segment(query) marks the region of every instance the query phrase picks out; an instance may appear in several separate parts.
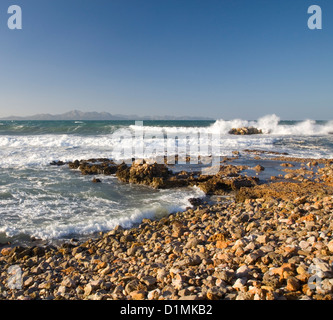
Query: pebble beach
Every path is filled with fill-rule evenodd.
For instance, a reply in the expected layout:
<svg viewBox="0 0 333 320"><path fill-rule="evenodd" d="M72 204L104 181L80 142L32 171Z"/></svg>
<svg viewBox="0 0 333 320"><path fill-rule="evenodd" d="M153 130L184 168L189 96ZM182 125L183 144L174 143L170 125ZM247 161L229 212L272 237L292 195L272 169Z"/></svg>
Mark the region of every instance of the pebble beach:
<svg viewBox="0 0 333 320"><path fill-rule="evenodd" d="M192 175L185 175L188 183L198 183L207 194L208 199L200 201L193 201L193 205L182 212L177 212L156 220L144 219L137 226L128 229L118 226L112 230L100 233L84 240L73 239L59 244L20 246L2 244L0 251L0 299L7 300L333 300L333 242L332 238L333 224L333 171L332 160L326 159L306 163L303 159L279 159L286 176L272 177L267 183L253 183L253 178L240 178L239 171L222 166L220 172L209 180L195 180ZM171 187L170 182L177 180L173 176L167 177L164 169L159 171L151 164L139 164L133 167L141 178L137 179L129 167L127 176L122 166L118 178L126 182L152 184L152 188ZM74 170L80 167L82 174L94 174L94 172L84 173L88 166L79 163L68 165ZM292 168L297 161L304 163L300 169ZM233 181L228 186L220 179ZM116 170L109 170L108 174L114 174ZM265 170L259 166L256 171Z"/></svg>

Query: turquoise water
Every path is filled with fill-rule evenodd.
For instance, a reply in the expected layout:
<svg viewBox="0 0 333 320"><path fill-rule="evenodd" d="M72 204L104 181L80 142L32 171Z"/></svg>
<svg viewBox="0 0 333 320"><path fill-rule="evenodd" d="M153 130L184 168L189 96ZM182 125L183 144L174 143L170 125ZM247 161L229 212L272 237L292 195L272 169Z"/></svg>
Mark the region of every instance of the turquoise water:
<svg viewBox="0 0 333 320"><path fill-rule="evenodd" d="M97 135L110 134L121 128L128 127L135 124L135 121L123 121L119 120L113 121L79 121L81 120L73 121L0 121L0 135L31 135L54 134L64 134L87 135ZM214 123L214 121L144 121L144 126L157 127L206 127Z"/></svg>
<svg viewBox="0 0 333 320"><path fill-rule="evenodd" d="M118 129L130 126L135 124L135 121L128 121L130 120L123 121L119 120L113 121L83 121L78 120L74 121L0 121L0 135L23 135L62 134L89 135L96 135L109 134L114 132ZM208 127L214 124L215 121L202 120L194 121L190 120L186 121L180 121L168 120L164 121L160 120L157 121L147 120L143 122L146 127L183 127L187 128L196 127L202 128L203 127ZM277 125L284 126L294 126L298 124L304 123L304 121L279 121ZM316 120L314 124L324 127L330 123L330 121Z"/></svg>

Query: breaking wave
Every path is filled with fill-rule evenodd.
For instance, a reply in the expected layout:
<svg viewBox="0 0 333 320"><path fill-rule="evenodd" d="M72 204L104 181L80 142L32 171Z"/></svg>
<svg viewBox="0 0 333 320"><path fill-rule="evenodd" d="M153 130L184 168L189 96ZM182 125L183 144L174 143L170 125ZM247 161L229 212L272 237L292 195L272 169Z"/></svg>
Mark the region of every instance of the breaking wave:
<svg viewBox="0 0 333 320"><path fill-rule="evenodd" d="M212 126L212 130L215 132L220 132L223 134L227 134L232 128L251 127L255 127L262 130L263 134L284 135L325 135L333 133L333 121L317 121L313 120L295 121L281 121L277 115L273 114L274 115L269 115L259 118L258 120L252 121L238 119L230 120L217 120Z"/></svg>

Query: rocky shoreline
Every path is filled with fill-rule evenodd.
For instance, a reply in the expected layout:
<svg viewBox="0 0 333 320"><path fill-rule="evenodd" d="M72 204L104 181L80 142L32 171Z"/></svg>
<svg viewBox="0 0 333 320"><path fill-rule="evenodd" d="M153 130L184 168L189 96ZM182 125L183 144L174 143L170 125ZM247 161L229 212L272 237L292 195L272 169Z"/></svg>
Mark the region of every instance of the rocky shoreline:
<svg viewBox="0 0 333 320"><path fill-rule="evenodd" d="M243 174L244 167L223 164L218 173L211 176L202 176L196 172L184 172L172 173L165 166L146 163L136 163L131 166L117 165L106 159L96 159L92 161L79 161L68 164L73 169L80 170L82 174L116 174L120 180L126 183L141 183L156 188L165 188L196 185L210 195L231 195L228 201L208 203L193 200L193 207L157 220L144 219L139 226L125 230L120 226L85 241L70 241L57 246L2 246L0 256L0 299L13 300L60 300L179 300L284 300L288 299L317 300L332 300L333 296L333 217L333 167L331 159L308 163L304 162L303 171L294 167L286 157L283 168L293 171L262 184L256 179ZM257 167L258 172L266 169Z"/></svg>

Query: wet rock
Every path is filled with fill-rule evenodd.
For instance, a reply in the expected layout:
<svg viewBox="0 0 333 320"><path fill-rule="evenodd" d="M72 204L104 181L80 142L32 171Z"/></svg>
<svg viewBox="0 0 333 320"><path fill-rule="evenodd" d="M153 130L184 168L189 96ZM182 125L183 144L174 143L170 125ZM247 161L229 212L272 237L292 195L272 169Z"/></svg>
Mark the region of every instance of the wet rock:
<svg viewBox="0 0 333 320"><path fill-rule="evenodd" d="M68 164L70 169L78 169L80 165L80 161L78 160L73 161L75 162L69 162Z"/></svg>
<svg viewBox="0 0 333 320"><path fill-rule="evenodd" d="M289 173L285 175L284 178L287 179L292 179L296 177L296 174L292 173Z"/></svg>
<svg viewBox="0 0 333 320"><path fill-rule="evenodd" d="M232 128L229 132L229 134L238 135L247 135L258 134L262 134L262 131L263 130L252 127L244 127L240 128Z"/></svg>
<svg viewBox="0 0 333 320"><path fill-rule="evenodd" d="M118 179L124 182L136 184L143 184L151 186L156 189L161 188L165 188L167 185L167 181L166 183L167 178L171 176L171 171L163 164L159 164L155 163L153 164L149 164L144 161L141 163L133 163L130 167L125 165L121 166L117 171L116 175L117 175Z"/></svg>
<svg viewBox="0 0 333 320"><path fill-rule="evenodd" d="M262 166L258 164L258 165L253 168L254 170L258 172L263 171L266 169Z"/></svg>
<svg viewBox="0 0 333 320"><path fill-rule="evenodd" d="M50 165L55 166L62 166L66 164L65 162L59 160L57 161L52 161L50 164Z"/></svg>
<svg viewBox="0 0 333 320"><path fill-rule="evenodd" d="M308 197L310 195L325 194L323 195L329 194L333 192L333 188L329 186L323 184L312 182L305 182L299 183L289 182L291 183L283 182L272 182L272 183L255 186L251 188L240 188L236 195L236 200L241 203L247 199L274 199L293 200L304 196Z"/></svg>
<svg viewBox="0 0 333 320"><path fill-rule="evenodd" d="M69 163L69 167L72 169L79 169L83 175L95 175L100 174L109 175L114 174L116 173L118 169L118 165L113 162L112 160L106 159L89 159L89 160L71 163Z"/></svg>
<svg viewBox="0 0 333 320"><path fill-rule="evenodd" d="M189 198L188 200L191 205L194 206L198 206L202 204L203 204L203 199L199 198Z"/></svg>
<svg viewBox="0 0 333 320"><path fill-rule="evenodd" d="M294 167L294 165L290 163L283 163L279 166L286 167Z"/></svg>

